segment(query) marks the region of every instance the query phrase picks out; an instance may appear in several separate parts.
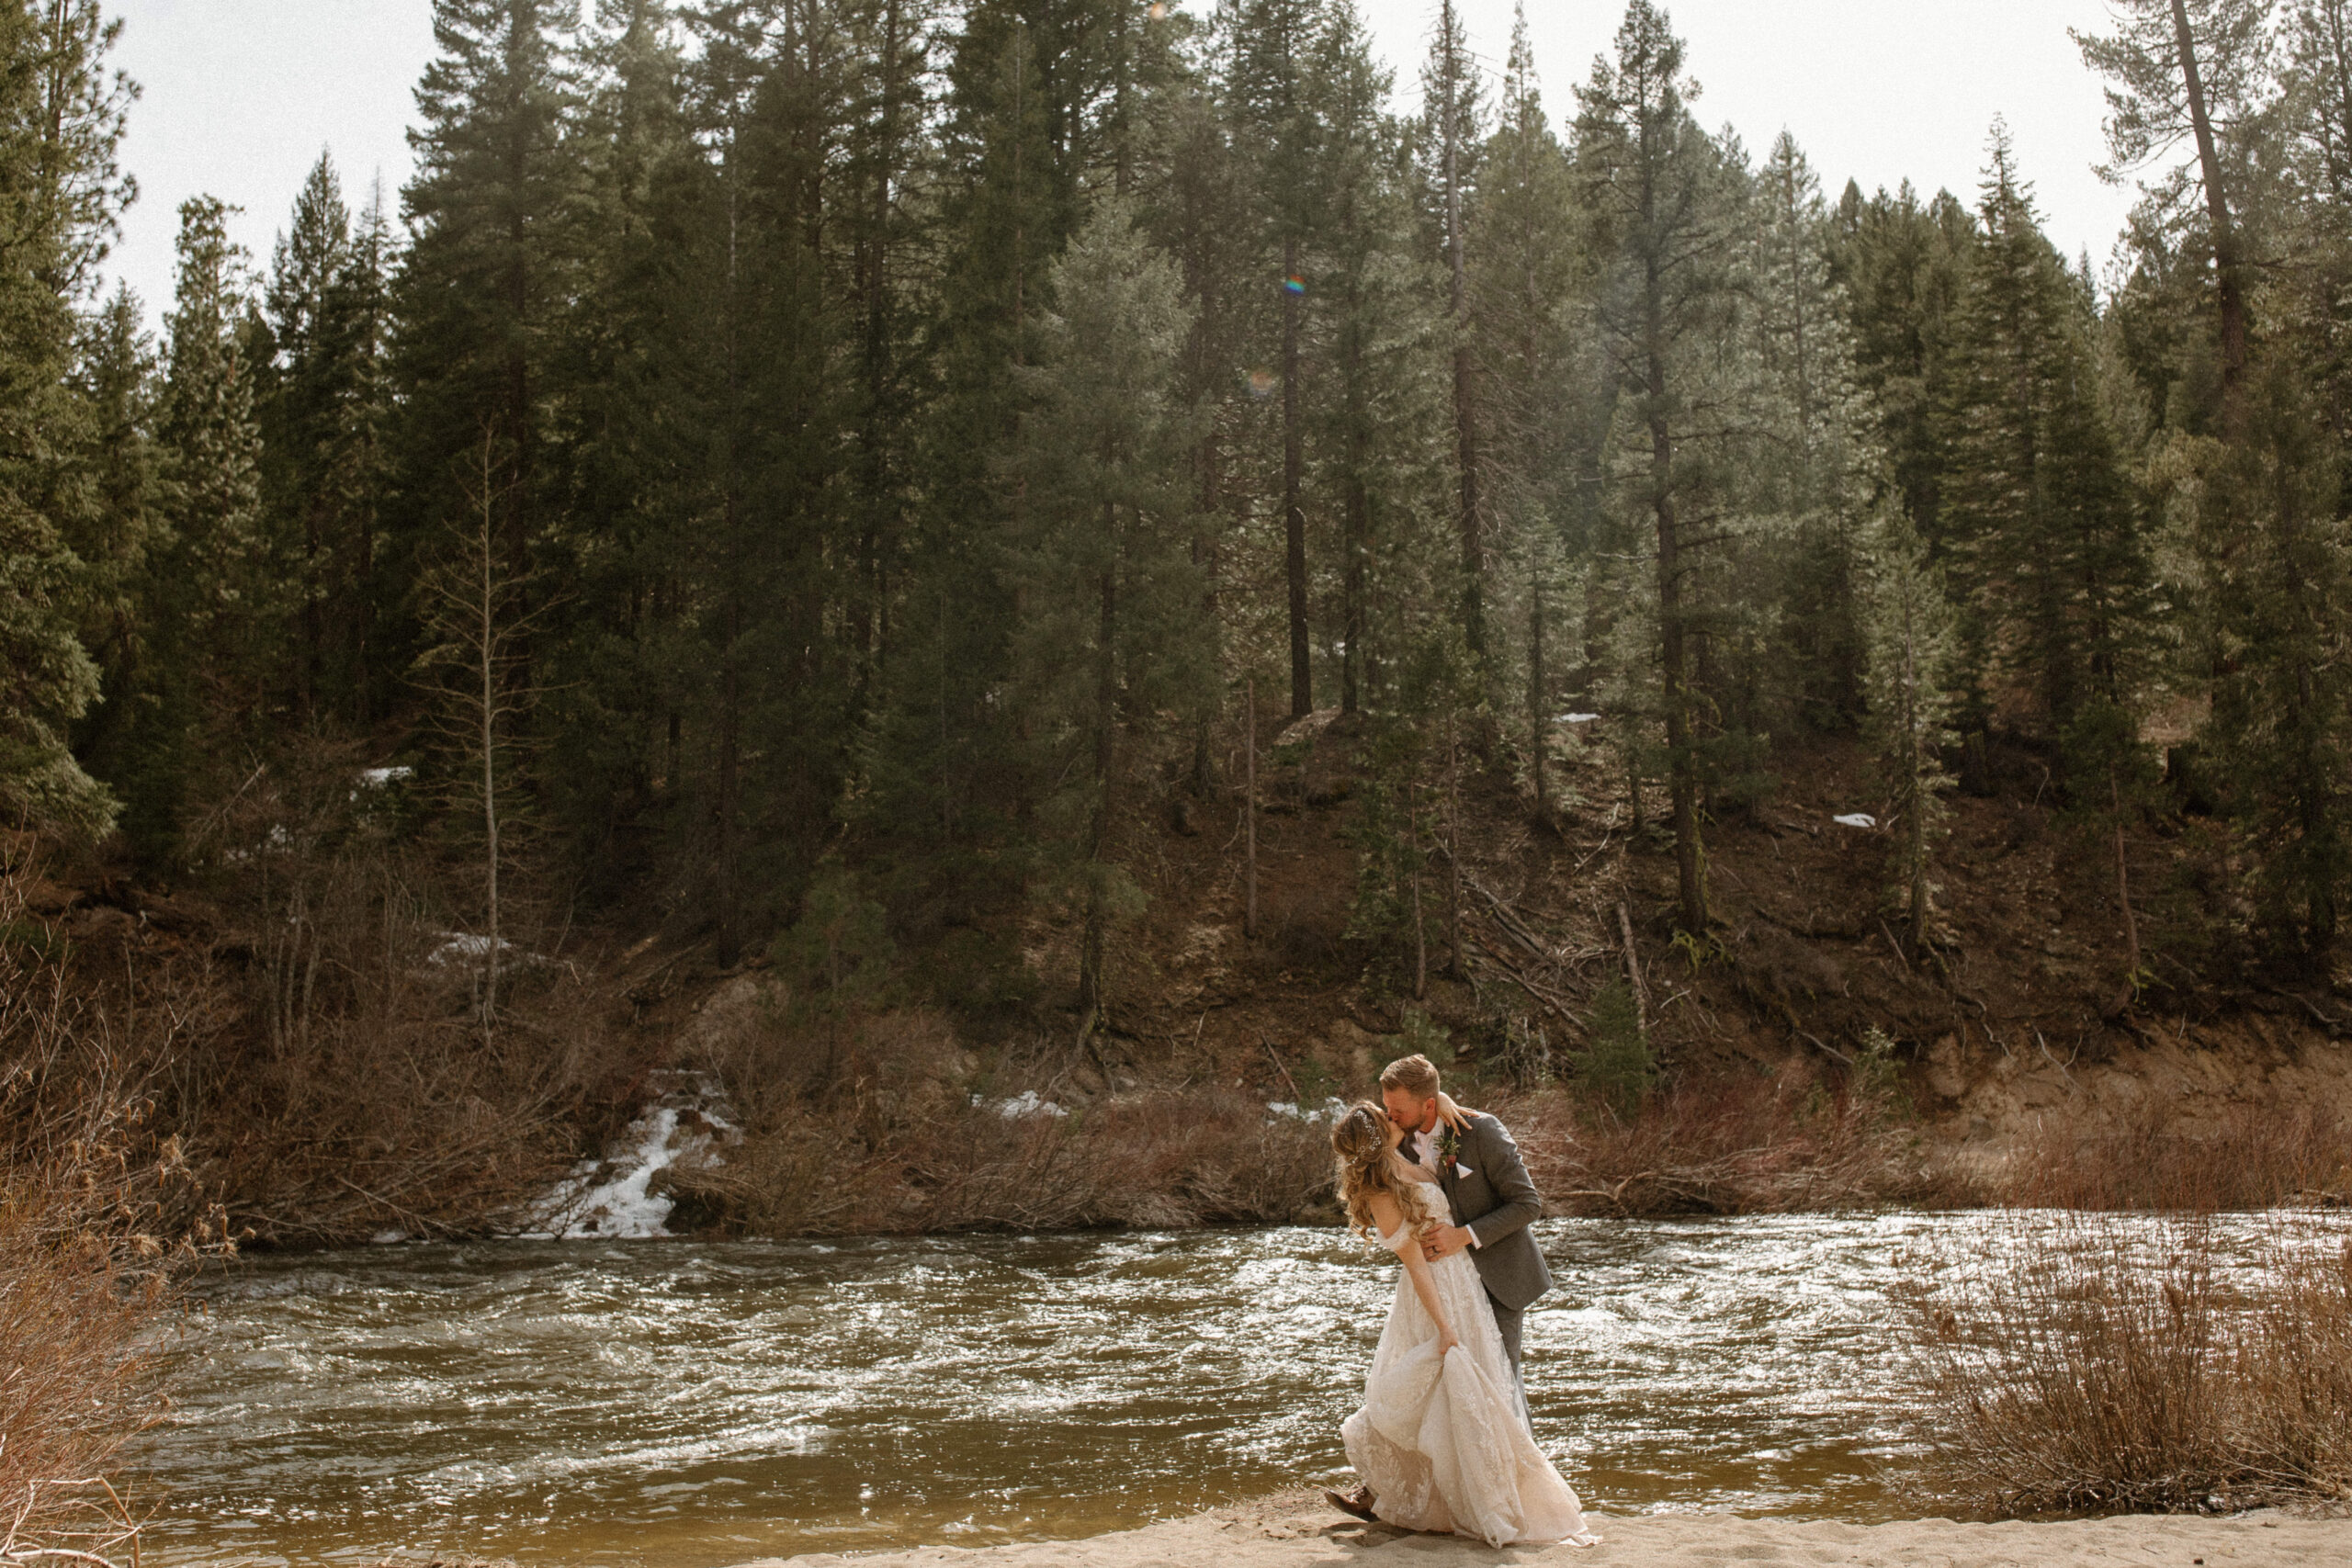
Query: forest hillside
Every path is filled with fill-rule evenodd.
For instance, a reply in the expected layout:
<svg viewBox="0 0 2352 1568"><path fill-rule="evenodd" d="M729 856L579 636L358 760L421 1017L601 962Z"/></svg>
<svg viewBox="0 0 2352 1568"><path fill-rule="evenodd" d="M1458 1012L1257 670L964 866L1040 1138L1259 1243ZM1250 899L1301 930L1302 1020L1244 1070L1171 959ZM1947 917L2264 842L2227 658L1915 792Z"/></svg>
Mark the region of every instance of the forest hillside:
<svg viewBox="0 0 2352 1568"><path fill-rule="evenodd" d="M1560 1201L1631 1209L2015 1197L2153 1202L2171 1181L2249 1202L2343 1185L2346 899L2352 895L2352 509L2342 450L2352 413L2352 9L2337 0L2121 0L2081 61L2109 88L2111 173L2143 198L2105 266L2055 252L2004 126L1990 124L1973 191L1831 189L1787 134L1759 152L1705 126L1695 62L1664 8L1638 0L1585 74L1545 82L1525 39L1470 39L1447 5L1404 96L1349 1L437 0L407 186L356 197L322 156L266 259L231 244L220 202L187 202L164 329L98 271L131 187L117 152L136 104L99 0L0 0L0 762L9 1146L69 1187L102 1150L123 1225L295 1243L531 1226L526 1201L664 1097L739 1141L667 1178L694 1223L766 1229L1293 1218L1320 1203L1326 1161L1299 1110L1359 1087L1383 1051L1426 1048L1541 1135ZM1023 1208L1046 1172L1069 1202Z"/></svg>

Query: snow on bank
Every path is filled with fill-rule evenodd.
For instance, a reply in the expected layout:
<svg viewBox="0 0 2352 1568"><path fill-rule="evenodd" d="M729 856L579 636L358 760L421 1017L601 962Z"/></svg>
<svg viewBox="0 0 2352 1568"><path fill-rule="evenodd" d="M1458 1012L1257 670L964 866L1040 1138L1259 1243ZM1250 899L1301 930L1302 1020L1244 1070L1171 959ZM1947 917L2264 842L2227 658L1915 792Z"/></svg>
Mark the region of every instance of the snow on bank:
<svg viewBox="0 0 2352 1568"><path fill-rule="evenodd" d="M974 1107L993 1109L1004 1119L1012 1120L1035 1116L1067 1117L1069 1113L1066 1108L1054 1101L1041 1098L1034 1089L1025 1089L1017 1095L991 1101L977 1094L971 1096L970 1102Z"/></svg>

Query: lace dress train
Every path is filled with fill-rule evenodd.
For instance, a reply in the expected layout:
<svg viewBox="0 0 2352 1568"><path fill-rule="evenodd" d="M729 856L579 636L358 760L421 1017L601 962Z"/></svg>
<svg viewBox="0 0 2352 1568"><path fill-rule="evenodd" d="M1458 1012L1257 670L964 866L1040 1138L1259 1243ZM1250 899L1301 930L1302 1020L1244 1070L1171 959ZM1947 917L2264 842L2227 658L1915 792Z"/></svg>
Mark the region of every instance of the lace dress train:
<svg viewBox="0 0 2352 1568"><path fill-rule="evenodd" d="M1380 1518L1413 1529L1475 1536L1496 1547L1512 1543L1596 1543L1574 1491L1532 1440L1525 1422L1521 1398L1481 1281L1467 1253L1457 1253L1430 1265L1438 1295L1458 1339L1456 1350L1440 1359L1436 1325L1401 1269L1394 1302L1366 1379L1364 1404L1343 1423L1342 1438L1351 1463L1374 1494ZM1395 1251L1417 1244L1407 1226L1382 1240ZM1431 1213L1447 1213L1442 1189L1423 1183Z"/></svg>

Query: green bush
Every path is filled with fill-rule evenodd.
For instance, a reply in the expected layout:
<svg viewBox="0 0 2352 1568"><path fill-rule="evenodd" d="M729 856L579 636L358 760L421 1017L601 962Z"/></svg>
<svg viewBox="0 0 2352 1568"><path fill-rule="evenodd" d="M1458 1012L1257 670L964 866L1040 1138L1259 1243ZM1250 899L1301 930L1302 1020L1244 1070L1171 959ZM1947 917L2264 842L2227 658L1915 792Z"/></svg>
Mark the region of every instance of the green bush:
<svg viewBox="0 0 2352 1568"><path fill-rule="evenodd" d="M1570 1056L1575 1077L1621 1118L1630 1119L1638 1113L1649 1095L1657 1075L1657 1064L1644 1032L1632 992L1623 980L1613 980L1595 994L1589 1040L1586 1049Z"/></svg>

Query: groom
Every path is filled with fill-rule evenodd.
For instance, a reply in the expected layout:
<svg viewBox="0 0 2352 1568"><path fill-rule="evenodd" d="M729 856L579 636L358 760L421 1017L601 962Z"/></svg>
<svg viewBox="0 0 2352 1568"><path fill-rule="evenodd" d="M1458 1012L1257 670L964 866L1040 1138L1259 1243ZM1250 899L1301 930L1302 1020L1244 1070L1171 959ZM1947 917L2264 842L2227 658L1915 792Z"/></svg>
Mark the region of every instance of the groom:
<svg viewBox="0 0 2352 1568"><path fill-rule="evenodd" d="M1379 1077L1386 1114L1405 1132L1399 1155L1428 1171L1447 1195L1453 1223L1435 1226L1424 1239L1424 1255L1432 1261L1469 1247L1525 1405L1521 1361L1521 1332L1524 1311L1554 1284L1544 1259L1527 1226L1541 1214L1542 1202L1510 1134L1495 1117L1464 1111L1459 1128L1441 1121L1438 1069L1421 1055L1412 1055L1388 1064ZM1362 1519L1375 1519L1371 1489L1359 1485L1351 1494L1324 1493L1332 1505Z"/></svg>

